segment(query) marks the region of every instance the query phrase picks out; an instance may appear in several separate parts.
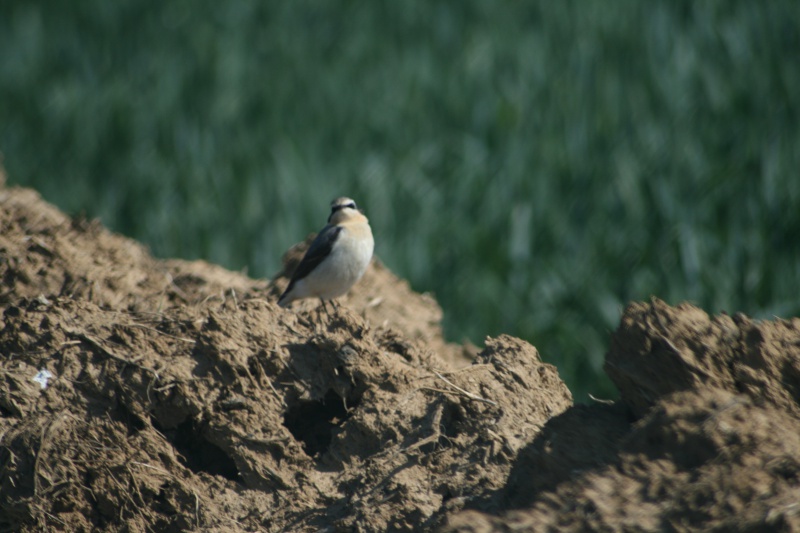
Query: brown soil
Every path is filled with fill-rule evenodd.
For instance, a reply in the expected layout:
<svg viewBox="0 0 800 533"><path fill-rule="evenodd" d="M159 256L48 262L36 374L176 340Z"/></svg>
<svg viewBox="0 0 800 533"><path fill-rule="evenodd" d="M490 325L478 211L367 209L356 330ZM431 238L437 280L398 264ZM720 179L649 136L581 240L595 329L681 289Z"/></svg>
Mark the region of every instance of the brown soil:
<svg viewBox="0 0 800 533"><path fill-rule="evenodd" d="M97 222L69 218L25 188L0 189L0 531L454 531L800 529L800 320L755 322L743 316L712 318L693 306L670 307L659 301L631 304L612 338L605 368L622 393L616 404L575 405L553 366L542 363L534 346L507 336L487 340L484 349L445 343L440 325L441 310L431 297L415 293L377 261L338 309L327 314L310 300L283 311L274 302L287 277L261 282L207 263L153 259L141 245L103 229ZM290 271L305 247L301 244L286 255L286 271ZM53 374L45 389L32 379L43 369Z"/></svg>

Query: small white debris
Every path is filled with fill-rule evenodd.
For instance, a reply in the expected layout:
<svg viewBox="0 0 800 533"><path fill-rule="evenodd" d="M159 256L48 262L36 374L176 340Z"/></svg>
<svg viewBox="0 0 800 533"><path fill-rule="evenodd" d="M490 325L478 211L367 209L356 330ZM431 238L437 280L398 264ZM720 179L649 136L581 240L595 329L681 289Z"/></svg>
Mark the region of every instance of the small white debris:
<svg viewBox="0 0 800 533"><path fill-rule="evenodd" d="M31 379L35 382L39 383L42 390L46 389L48 386L48 381L54 377L52 373L46 369L42 369Z"/></svg>

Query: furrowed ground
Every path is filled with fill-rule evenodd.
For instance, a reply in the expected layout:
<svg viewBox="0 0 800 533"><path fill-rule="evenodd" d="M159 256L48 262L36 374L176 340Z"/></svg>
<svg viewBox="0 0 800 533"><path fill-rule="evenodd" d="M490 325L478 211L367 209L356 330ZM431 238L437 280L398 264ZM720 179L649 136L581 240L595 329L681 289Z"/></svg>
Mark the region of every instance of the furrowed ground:
<svg viewBox="0 0 800 533"><path fill-rule="evenodd" d="M542 363L536 348L511 336L488 337L481 348L444 342L439 307L431 297L414 293L377 260L338 310L326 315L310 301L282 311L274 302L286 279L283 272L272 281L256 280L208 263L153 259L142 245L108 231L96 222L66 216L28 189L4 188L0 190L0 312L0 527L13 531L420 531L442 529L449 531L626 529L645 530L767 527L776 530L800 530L800 405L800 319L756 322L742 315L712 317L688 304L672 307L656 299L629 305L611 339L604 368L622 396L618 402L577 405L553 366ZM303 243L286 254L286 271L290 271L303 249Z"/></svg>

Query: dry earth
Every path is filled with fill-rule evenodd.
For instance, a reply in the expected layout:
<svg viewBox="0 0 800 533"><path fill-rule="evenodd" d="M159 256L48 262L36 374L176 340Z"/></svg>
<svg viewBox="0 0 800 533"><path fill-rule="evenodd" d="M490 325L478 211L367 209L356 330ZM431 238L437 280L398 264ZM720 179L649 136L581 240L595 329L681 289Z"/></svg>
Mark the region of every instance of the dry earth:
<svg viewBox="0 0 800 533"><path fill-rule="evenodd" d="M671 307L658 300L629 305L611 339L605 368L622 395L615 404L576 405L553 366L542 363L534 346L508 336L487 340L482 350L445 343L440 326L441 310L430 296L417 294L376 260L340 308L327 314L308 301L284 311L274 304L287 276L261 282L204 262L153 259L142 245L109 232L95 222L67 217L29 189L0 188L0 531L527 531L800 530L800 319L757 322L741 315L712 317L690 305ZM304 248L301 244L286 255L286 270L290 272ZM33 379L44 369L52 375L45 387Z"/></svg>

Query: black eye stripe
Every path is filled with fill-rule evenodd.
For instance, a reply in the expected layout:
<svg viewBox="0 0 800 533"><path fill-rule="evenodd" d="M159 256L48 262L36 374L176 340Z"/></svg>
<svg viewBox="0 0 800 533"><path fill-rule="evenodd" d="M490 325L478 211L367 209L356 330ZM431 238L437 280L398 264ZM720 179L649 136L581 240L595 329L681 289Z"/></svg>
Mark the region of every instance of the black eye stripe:
<svg viewBox="0 0 800 533"><path fill-rule="evenodd" d="M346 204L338 205L332 207L331 213L335 213L335 212L344 208L349 208L356 209L356 204L351 202Z"/></svg>

